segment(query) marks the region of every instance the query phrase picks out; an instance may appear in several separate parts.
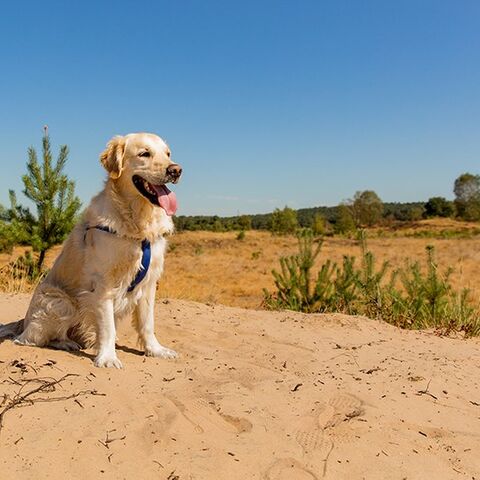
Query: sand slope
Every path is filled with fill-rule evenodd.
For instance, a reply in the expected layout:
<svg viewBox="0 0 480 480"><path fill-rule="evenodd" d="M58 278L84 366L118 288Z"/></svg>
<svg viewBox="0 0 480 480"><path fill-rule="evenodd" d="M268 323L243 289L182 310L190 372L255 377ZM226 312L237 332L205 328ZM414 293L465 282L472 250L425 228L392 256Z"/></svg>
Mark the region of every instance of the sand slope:
<svg viewBox="0 0 480 480"><path fill-rule="evenodd" d="M42 384L25 379L59 379L73 373L52 390L30 396L37 401L7 411L0 435L0 477L7 479L77 478L186 480L191 479L433 479L480 478L480 341L447 339L424 333L402 331L375 321L338 315L310 315L254 311L177 301L157 305L157 332L161 341L180 352L181 358L173 361L145 358L137 351L131 325L122 326L118 339L119 356L125 367L122 371L94 368L89 351L77 355L51 350L16 346L6 340L0 346L0 412L20 390L24 394ZM0 324L21 318L27 307L29 296L0 296Z"/></svg>

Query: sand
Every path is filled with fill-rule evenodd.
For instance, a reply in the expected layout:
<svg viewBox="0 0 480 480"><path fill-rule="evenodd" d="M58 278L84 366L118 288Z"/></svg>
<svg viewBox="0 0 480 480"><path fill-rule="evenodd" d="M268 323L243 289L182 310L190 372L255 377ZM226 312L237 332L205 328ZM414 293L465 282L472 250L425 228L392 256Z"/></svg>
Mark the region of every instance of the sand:
<svg viewBox="0 0 480 480"><path fill-rule="evenodd" d="M0 412L17 397L45 384L64 378L57 385L26 398L31 400L5 412L0 437L0 479L155 479L176 480L199 479L480 479L480 341L436 337L433 333L405 331L369 319L339 315L305 315L288 312L265 312L171 300L156 305L158 339L181 354L178 360L147 359L138 350L131 325L121 325L117 346L124 370L98 369L92 365L92 350L75 354L53 350L17 346L6 340L0 344ZM29 295L4 295L0 297L0 324L22 318L29 302Z"/></svg>

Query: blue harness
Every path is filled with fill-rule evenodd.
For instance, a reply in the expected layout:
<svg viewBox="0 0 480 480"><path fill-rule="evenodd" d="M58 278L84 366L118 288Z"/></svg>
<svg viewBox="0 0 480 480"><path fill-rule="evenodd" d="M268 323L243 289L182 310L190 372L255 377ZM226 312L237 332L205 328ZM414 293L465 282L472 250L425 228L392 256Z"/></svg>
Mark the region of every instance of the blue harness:
<svg viewBox="0 0 480 480"><path fill-rule="evenodd" d="M147 274L150 265L151 257L151 245L149 240L145 239L141 242L142 254L141 265L136 275L129 286L127 292L133 291L138 284L144 279ZM116 235L118 233L106 226L97 225L90 227L86 227L86 231L93 229L97 229L109 233Z"/></svg>

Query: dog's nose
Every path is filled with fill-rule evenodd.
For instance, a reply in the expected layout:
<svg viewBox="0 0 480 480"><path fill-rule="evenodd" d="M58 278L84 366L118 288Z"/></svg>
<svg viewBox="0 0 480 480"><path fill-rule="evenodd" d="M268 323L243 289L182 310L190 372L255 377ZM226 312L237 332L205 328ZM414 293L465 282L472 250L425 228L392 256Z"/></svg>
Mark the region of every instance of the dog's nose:
<svg viewBox="0 0 480 480"><path fill-rule="evenodd" d="M172 164L167 167L167 171L168 175L172 177L174 179L178 179L182 173L182 169L180 165L176 164Z"/></svg>

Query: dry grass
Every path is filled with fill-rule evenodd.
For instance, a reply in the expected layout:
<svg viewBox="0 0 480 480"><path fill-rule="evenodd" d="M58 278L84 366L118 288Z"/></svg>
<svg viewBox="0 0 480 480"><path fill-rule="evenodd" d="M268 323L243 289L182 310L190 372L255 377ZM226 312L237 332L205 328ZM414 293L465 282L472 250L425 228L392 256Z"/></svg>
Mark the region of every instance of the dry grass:
<svg viewBox="0 0 480 480"><path fill-rule="evenodd" d="M236 241L234 233L189 232L178 235L172 240L173 251L168 252L165 275L159 286L159 296L188 299L203 302L213 302L250 308L260 307L263 298L262 288L272 290L274 286L270 269L278 267L279 256L295 253L297 246L296 237L273 237L267 232L248 232L244 241ZM477 284L477 272L480 259L480 237L469 239L400 238L373 238L369 240L369 248L380 262L387 259L394 267L403 265L407 259L418 260L424 263L426 246L432 244L436 247L436 258L442 271L448 266L453 266L455 270L452 276L452 283L455 288L469 288L476 298L480 293L480 288ZM325 239L320 258L329 258L340 263L344 254L360 257L360 248L355 240L335 238Z"/></svg>
<svg viewBox="0 0 480 480"><path fill-rule="evenodd" d="M275 237L267 232L247 231L244 240L236 240L237 233L190 232L178 233L170 239L170 246L166 260L165 273L158 287L158 296L252 308L260 307L263 297L262 288L273 289L272 268L277 268L279 256L295 253L297 246L296 237ZM477 273L480 262L480 235L469 238L450 238L446 239L405 237L400 235L420 230L439 232L446 230L473 230L479 226L451 220L428 220L409 225L407 230L395 230L390 236L384 228L382 236L369 239L369 248L380 261L389 260L394 267L403 265L406 259L424 261L426 245L435 245L436 258L442 271L449 266L453 266L452 284L457 288L470 288L476 299L480 294L480 288L477 284ZM341 261L343 255L360 256L360 248L355 240L335 237L325 239L320 258L330 258L335 261ZM32 291L32 285L13 283L0 274L0 291ZM0 255L0 267L23 253L24 249L18 248L10 255ZM51 265L61 249L56 246L47 256L47 266ZM376 235L378 230L371 233Z"/></svg>

